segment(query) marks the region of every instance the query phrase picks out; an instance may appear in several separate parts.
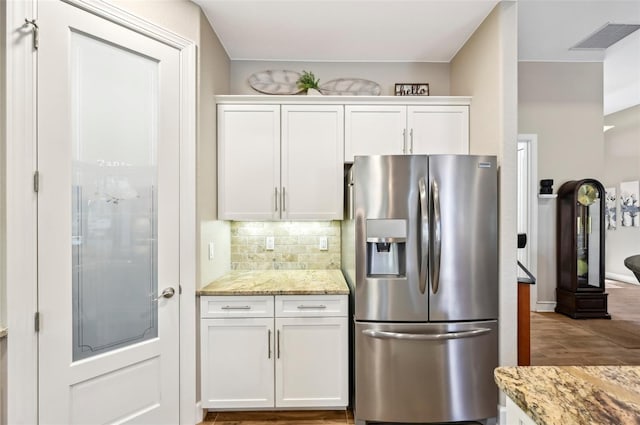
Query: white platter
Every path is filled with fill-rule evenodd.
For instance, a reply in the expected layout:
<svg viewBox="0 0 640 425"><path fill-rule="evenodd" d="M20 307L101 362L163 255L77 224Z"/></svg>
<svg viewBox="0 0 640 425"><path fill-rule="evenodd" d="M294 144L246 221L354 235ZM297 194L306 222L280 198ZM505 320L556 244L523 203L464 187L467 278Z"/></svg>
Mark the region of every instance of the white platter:
<svg viewBox="0 0 640 425"><path fill-rule="evenodd" d="M381 86L377 83L366 79L346 78L341 78L339 79L335 79L321 85L320 86L320 90L322 94L327 95L380 95L381 91Z"/></svg>
<svg viewBox="0 0 640 425"><path fill-rule="evenodd" d="M248 78L248 82L251 87L260 93L280 95L288 95L300 93L303 90L297 87L297 81L301 76L298 72L285 70L268 70L255 73Z"/></svg>

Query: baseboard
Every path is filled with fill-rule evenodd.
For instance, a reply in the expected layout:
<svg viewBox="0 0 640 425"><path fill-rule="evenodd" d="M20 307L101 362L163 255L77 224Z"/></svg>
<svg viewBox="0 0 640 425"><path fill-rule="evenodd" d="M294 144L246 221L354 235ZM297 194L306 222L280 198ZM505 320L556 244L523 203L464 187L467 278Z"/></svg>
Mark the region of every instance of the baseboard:
<svg viewBox="0 0 640 425"><path fill-rule="evenodd" d="M555 311L556 303L555 301L538 301L536 304L536 312L553 312Z"/></svg>
<svg viewBox="0 0 640 425"><path fill-rule="evenodd" d="M508 424L507 423L507 411L506 406L500 405L498 405L498 425L510 425Z"/></svg>
<svg viewBox="0 0 640 425"><path fill-rule="evenodd" d="M203 422L207 412L206 410L202 408L202 404L200 400L196 403L195 410L195 417L198 422L196 423Z"/></svg>
<svg viewBox="0 0 640 425"><path fill-rule="evenodd" d="M631 284L639 285L640 284L636 278L632 275L619 274L615 273L606 272L605 274L605 278L619 281Z"/></svg>

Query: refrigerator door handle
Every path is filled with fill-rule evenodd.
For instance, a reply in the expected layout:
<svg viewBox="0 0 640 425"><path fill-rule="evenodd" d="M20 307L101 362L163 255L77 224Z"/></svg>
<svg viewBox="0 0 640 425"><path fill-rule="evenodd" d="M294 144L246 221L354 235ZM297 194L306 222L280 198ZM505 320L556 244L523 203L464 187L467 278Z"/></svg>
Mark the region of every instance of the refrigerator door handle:
<svg viewBox="0 0 640 425"><path fill-rule="evenodd" d="M432 292L436 294L439 288L441 257L441 246L442 242L441 231L441 215L439 191L438 185L436 180L433 180L431 187L431 193L433 209L434 226L434 230L433 234L434 238L434 260L431 266L431 278Z"/></svg>
<svg viewBox="0 0 640 425"><path fill-rule="evenodd" d="M380 339L387 339L410 340L424 341L460 339L479 336L491 332L491 329L487 328L478 328L470 330L455 332L449 332L434 334L408 333L395 332L379 331L370 329L366 329L362 331L363 334L369 337Z"/></svg>
<svg viewBox="0 0 640 425"><path fill-rule="evenodd" d="M420 293L424 294L426 290L428 269L429 247L429 215L426 184L424 178L420 178L418 183L419 187L420 209L420 253L419 286Z"/></svg>
<svg viewBox="0 0 640 425"><path fill-rule="evenodd" d="M405 332L394 332L378 331L371 329L366 329L362 331L363 334L371 338L384 339L403 339L417 341L440 341L450 339L456 339L469 338L486 334L492 331L488 328L479 328L477 329L472 329L467 331L453 332L448 332L436 334L407 333Z"/></svg>

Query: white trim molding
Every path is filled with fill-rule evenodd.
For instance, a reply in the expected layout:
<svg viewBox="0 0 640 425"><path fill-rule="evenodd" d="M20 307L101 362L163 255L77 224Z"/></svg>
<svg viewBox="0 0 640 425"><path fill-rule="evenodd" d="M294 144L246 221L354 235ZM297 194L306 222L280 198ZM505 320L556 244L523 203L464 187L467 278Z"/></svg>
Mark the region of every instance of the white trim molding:
<svg viewBox="0 0 640 425"><path fill-rule="evenodd" d="M555 312L556 302L554 301L537 301L535 311L538 312Z"/></svg>
<svg viewBox="0 0 640 425"><path fill-rule="evenodd" d="M25 24L25 18L33 19L37 18L37 4L35 0L6 2L6 104L6 151L5 164L6 206L6 307L7 327L11 329L10 341L7 345L7 422L11 424L37 424L37 335L34 329L34 315L37 309L37 197L33 190L33 180L37 162L36 82L37 78L37 54L33 48L31 28Z"/></svg>
<svg viewBox="0 0 640 425"><path fill-rule="evenodd" d="M633 274L629 275L620 274L616 273L609 272L605 272L605 278L608 279L614 280L631 284L640 285L640 282L635 278Z"/></svg>

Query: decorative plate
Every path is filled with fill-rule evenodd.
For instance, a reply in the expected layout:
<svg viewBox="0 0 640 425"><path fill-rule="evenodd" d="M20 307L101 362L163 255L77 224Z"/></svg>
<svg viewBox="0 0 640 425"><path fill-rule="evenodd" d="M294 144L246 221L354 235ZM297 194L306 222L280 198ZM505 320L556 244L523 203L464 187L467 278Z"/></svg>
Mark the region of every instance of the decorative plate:
<svg viewBox="0 0 640 425"><path fill-rule="evenodd" d="M251 87L257 91L265 94L286 95L297 94L303 90L297 87L297 81L301 76L298 72L285 70L268 70L266 71L258 72L253 74L248 78L248 82Z"/></svg>
<svg viewBox="0 0 640 425"><path fill-rule="evenodd" d="M372 81L364 79L353 79L342 78L338 79L335 79L321 85L320 86L320 91L325 95L380 95L381 91L380 85Z"/></svg>

